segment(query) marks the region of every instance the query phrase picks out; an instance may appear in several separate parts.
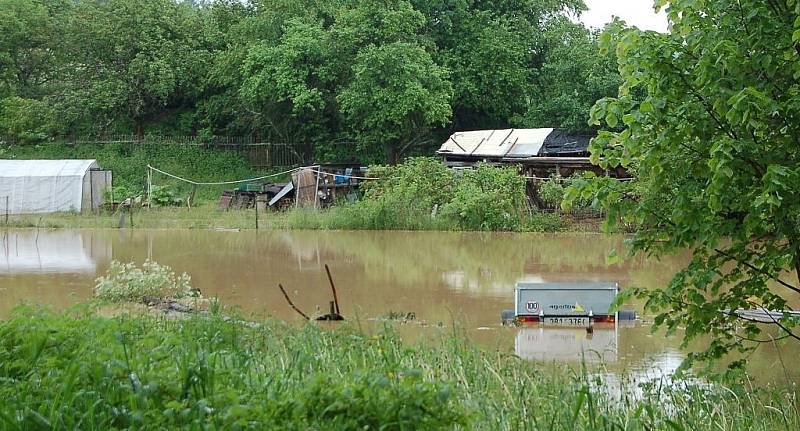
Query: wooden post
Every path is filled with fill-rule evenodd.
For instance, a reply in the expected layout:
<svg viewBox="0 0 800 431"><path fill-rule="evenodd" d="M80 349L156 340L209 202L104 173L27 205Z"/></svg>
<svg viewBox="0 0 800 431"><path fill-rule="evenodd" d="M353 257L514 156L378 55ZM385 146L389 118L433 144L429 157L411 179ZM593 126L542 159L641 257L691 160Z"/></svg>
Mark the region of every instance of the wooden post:
<svg viewBox="0 0 800 431"><path fill-rule="evenodd" d="M147 195L148 209L152 208L151 194L152 192L152 170L148 164L147 176L148 186L147 191Z"/></svg>
<svg viewBox="0 0 800 431"><path fill-rule="evenodd" d="M255 229L258 230L259 228L259 223L258 210L259 202L258 194L256 194L255 201L254 200L255 216Z"/></svg>
<svg viewBox="0 0 800 431"><path fill-rule="evenodd" d="M329 268L327 264L324 265L329 280L333 295L334 299L335 308L336 314L340 314L337 293L335 287Z"/></svg>
<svg viewBox="0 0 800 431"><path fill-rule="evenodd" d="M193 205L196 192L197 188L197 184L193 184L191 193L189 197L188 196L187 209L191 207Z"/></svg>
<svg viewBox="0 0 800 431"><path fill-rule="evenodd" d="M317 164L316 175L317 173L316 180L314 193L315 195L315 209L319 209L318 200L319 202L319 184L320 180L321 166Z"/></svg>
<svg viewBox="0 0 800 431"><path fill-rule="evenodd" d="M9 222L9 196L5 196L5 225L8 226Z"/></svg>

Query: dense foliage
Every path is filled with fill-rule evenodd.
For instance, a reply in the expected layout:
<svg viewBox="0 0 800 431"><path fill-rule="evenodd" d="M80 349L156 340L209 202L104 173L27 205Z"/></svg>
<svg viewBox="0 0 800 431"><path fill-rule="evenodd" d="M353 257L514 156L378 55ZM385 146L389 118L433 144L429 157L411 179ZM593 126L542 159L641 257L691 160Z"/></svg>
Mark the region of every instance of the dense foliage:
<svg viewBox="0 0 800 431"><path fill-rule="evenodd" d="M599 55L595 35L568 17L585 9L582 0L533 0L497 2L474 0L335 0L321 1L299 0L219 0L207 2L176 0L0 0L0 135L24 142L87 135L160 133L209 137L213 135L248 136L258 140L301 144L304 158L339 159L356 156L366 162L392 162L434 146L453 130L528 126L585 129L588 109L598 98L612 94L620 80L613 67L613 56Z"/></svg>
<svg viewBox="0 0 800 431"><path fill-rule="evenodd" d="M521 230L528 214L525 192L525 179L519 175L517 167L496 167L479 164L475 170L452 171L435 158L414 157L397 166L377 166L370 168L369 174L378 180L365 183L363 199L343 209L359 227L375 229L428 229L432 228L478 230Z"/></svg>
<svg viewBox="0 0 800 431"><path fill-rule="evenodd" d="M178 299L190 296L191 292L190 277L185 272L178 276L169 267L147 259L139 268L133 263L123 263L116 261L112 261L105 275L97 279L94 291L96 297L109 301L127 301L140 302L146 297L151 297L163 299Z"/></svg>
<svg viewBox="0 0 800 431"><path fill-rule="evenodd" d="M620 221L638 226L632 241L634 251L657 256L688 248L694 253L691 261L665 289L638 292L648 298L647 308L660 311L654 322L672 331L684 327L687 341L712 332L714 339L700 358L718 358L732 350L744 351L777 338L798 341L797 319L786 316L770 325L760 325L737 316L735 309L783 311L798 307L800 294L800 117L800 3L793 0L764 1L754 0L670 0L667 11L671 24L669 35L616 28L600 36L604 49L616 52L623 81L618 97L600 100L592 110L592 121L608 128L591 142L592 157L602 166L624 166L637 174L634 182L627 184L601 178L568 191L572 198L592 196L608 210L610 228Z"/></svg>
<svg viewBox="0 0 800 431"><path fill-rule="evenodd" d="M391 430L442 429L507 430L530 429L608 430L694 429L747 430L798 429L798 417L789 394L774 390L744 392L736 389L694 384L648 384L641 388L620 386L619 400L596 388L603 384L599 378L564 367L554 371L502 352L483 352L469 346L463 338L446 336L419 346L404 344L390 327L373 333L348 326L325 331L313 323L300 328L273 321L255 323L226 318L217 312L180 319L135 314L102 319L91 308L83 307L63 315L32 309L18 309L11 318L0 322L0 425L4 429L130 429Z"/></svg>

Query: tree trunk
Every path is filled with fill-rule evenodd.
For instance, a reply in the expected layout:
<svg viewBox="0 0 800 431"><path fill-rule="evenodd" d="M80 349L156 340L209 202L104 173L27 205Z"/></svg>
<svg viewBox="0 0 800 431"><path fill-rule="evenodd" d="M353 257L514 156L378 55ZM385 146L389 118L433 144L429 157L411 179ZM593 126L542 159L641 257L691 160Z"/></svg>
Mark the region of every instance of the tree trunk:
<svg viewBox="0 0 800 431"><path fill-rule="evenodd" d="M393 166L399 163L400 156L398 144L393 142L394 143L387 143L385 147L388 163Z"/></svg>
<svg viewBox="0 0 800 431"><path fill-rule="evenodd" d="M135 139L138 141L142 141L144 138L144 127L143 120L141 117L138 117L134 118L134 125L135 131L134 129Z"/></svg>
<svg viewBox="0 0 800 431"><path fill-rule="evenodd" d="M795 248L793 262L798 280L798 287L800 287L800 243L796 243Z"/></svg>

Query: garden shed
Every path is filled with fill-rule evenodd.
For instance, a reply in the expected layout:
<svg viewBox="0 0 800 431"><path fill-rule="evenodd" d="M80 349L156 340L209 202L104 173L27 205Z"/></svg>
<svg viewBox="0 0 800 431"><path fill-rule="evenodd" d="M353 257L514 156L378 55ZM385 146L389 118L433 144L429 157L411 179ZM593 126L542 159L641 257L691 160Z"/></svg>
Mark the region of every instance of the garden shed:
<svg viewBox="0 0 800 431"><path fill-rule="evenodd" d="M589 156L589 143L594 134L588 133L572 133L566 130L550 128L533 128L528 129L475 130L455 132L443 143L437 152L442 157L445 165L455 168L464 168L471 167L480 162L498 165L512 165L521 166L526 176L536 178L546 178L552 175L556 175L565 177L585 171L592 171L599 175L607 175L619 178L628 177L628 173L622 167L606 170L592 163Z"/></svg>
<svg viewBox="0 0 800 431"><path fill-rule="evenodd" d="M101 169L96 160L0 160L0 213L19 214L31 214L70 211L88 212L98 210L103 202L103 193L113 184L111 171Z"/></svg>

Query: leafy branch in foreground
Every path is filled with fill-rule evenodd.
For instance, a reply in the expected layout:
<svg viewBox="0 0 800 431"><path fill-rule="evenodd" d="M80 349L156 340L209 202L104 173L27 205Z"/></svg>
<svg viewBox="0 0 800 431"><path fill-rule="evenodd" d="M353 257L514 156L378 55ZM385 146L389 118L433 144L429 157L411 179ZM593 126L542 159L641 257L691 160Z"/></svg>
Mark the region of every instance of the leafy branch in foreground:
<svg viewBox="0 0 800 431"><path fill-rule="evenodd" d="M685 344L705 333L713 336L705 351L688 356L686 367L696 359L718 359L732 351L746 352L773 338L800 339L797 320L787 313L763 324L742 317L736 310L791 310L800 300L795 274L800 277L800 98L800 5L794 0L771 2L748 0L738 1L669 1L670 34L644 32L613 25L600 37L602 50L615 50L623 80L618 97L599 100L591 111L591 124L607 126L590 145L594 162L603 167L623 166L636 174L637 180L626 184L603 178L583 180L567 191L568 198L592 196L595 204L608 210L606 228L613 229L621 222L638 228L630 243L632 252L658 256L689 248L693 253L692 261L664 287L637 290L649 310L658 311L655 323L671 332L685 327Z"/></svg>

